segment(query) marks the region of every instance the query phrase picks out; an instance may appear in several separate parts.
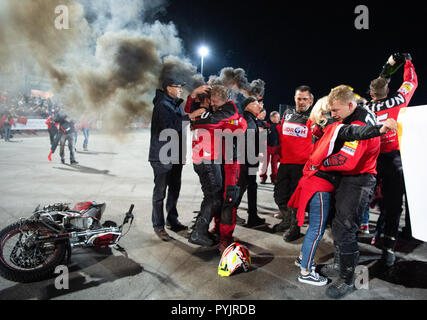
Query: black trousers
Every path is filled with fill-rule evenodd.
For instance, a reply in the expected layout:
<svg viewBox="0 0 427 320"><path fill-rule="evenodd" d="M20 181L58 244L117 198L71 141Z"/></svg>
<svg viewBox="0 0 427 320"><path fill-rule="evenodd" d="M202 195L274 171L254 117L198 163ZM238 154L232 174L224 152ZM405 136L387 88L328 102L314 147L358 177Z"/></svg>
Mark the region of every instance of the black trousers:
<svg viewBox="0 0 427 320"><path fill-rule="evenodd" d="M221 165L213 163L205 163L201 162L200 164L194 164L193 166L196 173L198 174L203 194L203 198L201 206L200 214L204 219L209 224L213 217L218 217L220 216L223 200L223 189Z"/></svg>
<svg viewBox="0 0 427 320"><path fill-rule="evenodd" d="M341 253L346 254L350 254L358 252L357 233L360 227L362 216L367 206L374 191L376 180L375 176L371 174L363 174L355 176L344 176L342 177L335 196L336 202L335 204L336 210L335 216L332 223L332 233L334 241L339 245Z"/></svg>
<svg viewBox="0 0 427 320"><path fill-rule="evenodd" d="M384 218L384 234L385 236L397 238L400 219L402 211L403 197L405 190L403 172L400 151L393 151L391 152L379 155L377 163L378 178L383 182L382 186ZM407 202L406 204L406 210L408 214ZM407 221L409 217L407 213Z"/></svg>
<svg viewBox="0 0 427 320"><path fill-rule="evenodd" d="M50 139L51 147L54 143L55 139L55 137L58 131L56 127L52 127L54 128L48 129L48 131Z"/></svg>
<svg viewBox="0 0 427 320"><path fill-rule="evenodd" d="M302 176L302 172L304 165L294 164L283 164L281 163L279 167L275 186L274 187L274 200L278 207L286 208L288 203L296 188L298 183Z"/></svg>
<svg viewBox="0 0 427 320"><path fill-rule="evenodd" d="M165 165L160 162L150 162L154 173L154 187L152 199L152 221L154 230L164 228L165 223L164 214L164 200L166 197L166 190L167 192L166 208L167 214L167 221L172 225L178 223L178 213L176 208L181 187L182 164L171 164Z"/></svg>
<svg viewBox="0 0 427 320"><path fill-rule="evenodd" d="M236 201L235 206L236 210L238 208L241 202L243 195L247 190L248 208L248 214L249 218L253 218L253 217L257 216L257 187L258 187L256 179L257 179L257 174L250 174L253 167L241 163L240 170L240 174L238 182L239 189L239 195Z"/></svg>

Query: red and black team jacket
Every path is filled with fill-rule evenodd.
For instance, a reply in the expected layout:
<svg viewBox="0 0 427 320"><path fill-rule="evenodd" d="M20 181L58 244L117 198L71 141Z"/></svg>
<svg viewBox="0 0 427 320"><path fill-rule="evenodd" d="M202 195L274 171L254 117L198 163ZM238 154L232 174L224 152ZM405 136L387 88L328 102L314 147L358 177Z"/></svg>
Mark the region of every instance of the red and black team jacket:
<svg viewBox="0 0 427 320"><path fill-rule="evenodd" d="M247 128L247 124L244 118L239 114L236 106L233 101L230 100L214 112L210 110L205 112L202 116L196 119L193 124L193 138L192 142L193 158L193 163L199 163L203 160L219 160L221 156L224 157L225 144L224 146L222 135L224 134L224 130L230 130L227 132L239 135L243 135ZM233 157L237 157L237 146L233 145ZM233 139L233 143L236 143L235 139Z"/></svg>
<svg viewBox="0 0 427 320"><path fill-rule="evenodd" d="M332 172L325 173L318 170L323 166L324 159L330 156L334 151L336 145L340 140L350 141L356 139L364 140L380 136L380 131L381 125L373 126L361 126L345 125L340 122L335 122L328 125L323 129L317 126L313 131L314 141L313 151L303 169L303 177L301 178L295 191L287 205L298 209L297 213L298 225L303 226L306 208L311 199L316 192L333 192L335 189L335 185Z"/></svg>
<svg viewBox="0 0 427 320"><path fill-rule="evenodd" d="M380 124L389 118L397 119L401 108L407 107L418 85L418 79L413 65L411 61L407 60L404 69L404 81L397 92L386 98L369 102L365 105L370 111L375 113L377 117L377 123ZM394 132L390 132L381 137L381 147L380 152L383 153L399 150L399 146L397 134Z"/></svg>
<svg viewBox="0 0 427 320"><path fill-rule="evenodd" d="M299 113L294 109L287 109L285 112L282 124L278 126L279 134L279 141L281 153L280 163L287 164L305 164L311 154L312 148L312 140L311 121L309 118L312 108L309 108L305 113Z"/></svg>
<svg viewBox="0 0 427 320"><path fill-rule="evenodd" d="M46 119L45 124L47 125L48 129L49 130L53 128L54 128L58 129L59 125L60 124L55 123L55 120L53 116L51 115Z"/></svg>
<svg viewBox="0 0 427 320"><path fill-rule="evenodd" d="M368 173L371 174L376 174L376 163L380 150L380 137L376 137L368 140L357 140L349 142L341 141L336 140L335 144L333 154L324 160L322 165L318 170L325 171L340 171L344 175L355 175ZM344 124L375 126L375 116L370 111L359 105L351 115L342 122Z"/></svg>

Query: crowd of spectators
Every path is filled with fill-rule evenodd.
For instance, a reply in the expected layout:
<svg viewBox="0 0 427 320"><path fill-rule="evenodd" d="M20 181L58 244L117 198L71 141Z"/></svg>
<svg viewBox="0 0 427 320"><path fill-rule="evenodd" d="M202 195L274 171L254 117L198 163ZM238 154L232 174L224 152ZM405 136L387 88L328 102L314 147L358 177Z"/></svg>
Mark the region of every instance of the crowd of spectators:
<svg viewBox="0 0 427 320"><path fill-rule="evenodd" d="M19 117L36 118L47 118L53 110L60 111L60 106L56 104L50 99L45 99L38 97L26 95L21 93L17 94L13 94L7 91L2 91L0 94L0 116L7 113L15 118Z"/></svg>

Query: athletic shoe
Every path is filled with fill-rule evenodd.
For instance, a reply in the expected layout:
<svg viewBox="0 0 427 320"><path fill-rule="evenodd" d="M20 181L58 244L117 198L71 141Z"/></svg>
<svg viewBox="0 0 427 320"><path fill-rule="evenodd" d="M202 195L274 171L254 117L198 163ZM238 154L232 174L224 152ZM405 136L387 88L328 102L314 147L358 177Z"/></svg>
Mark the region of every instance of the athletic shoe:
<svg viewBox="0 0 427 320"><path fill-rule="evenodd" d="M324 277L313 271L312 270L309 274L305 275L299 273L298 280L300 282L310 284L316 286L323 286L327 284L328 280L328 279Z"/></svg>
<svg viewBox="0 0 427 320"><path fill-rule="evenodd" d="M298 256L295 261L296 262L294 262L297 267L301 267L301 260ZM312 264L311 270L314 271L316 270L317 266L317 265L314 261Z"/></svg>
<svg viewBox="0 0 427 320"><path fill-rule="evenodd" d="M361 224L360 231L360 232L364 234L368 234L370 233L369 230L369 224L363 224L362 226Z"/></svg>

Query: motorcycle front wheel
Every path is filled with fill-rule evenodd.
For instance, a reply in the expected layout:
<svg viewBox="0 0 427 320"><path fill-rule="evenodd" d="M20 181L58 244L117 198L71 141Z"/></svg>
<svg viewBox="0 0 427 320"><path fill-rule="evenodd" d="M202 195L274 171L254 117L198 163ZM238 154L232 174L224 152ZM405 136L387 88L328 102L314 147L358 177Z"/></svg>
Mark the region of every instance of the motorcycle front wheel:
<svg viewBox="0 0 427 320"><path fill-rule="evenodd" d="M52 233L41 222L27 222L13 224L0 231L0 275L5 278L12 281L25 283L39 281L43 280L51 276L57 266L63 262L67 251L67 242L39 242L34 239Z"/></svg>

